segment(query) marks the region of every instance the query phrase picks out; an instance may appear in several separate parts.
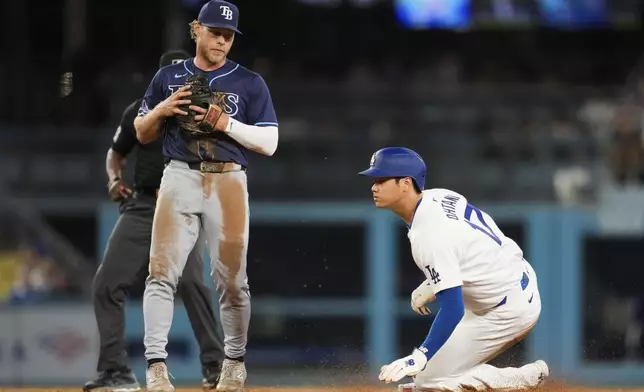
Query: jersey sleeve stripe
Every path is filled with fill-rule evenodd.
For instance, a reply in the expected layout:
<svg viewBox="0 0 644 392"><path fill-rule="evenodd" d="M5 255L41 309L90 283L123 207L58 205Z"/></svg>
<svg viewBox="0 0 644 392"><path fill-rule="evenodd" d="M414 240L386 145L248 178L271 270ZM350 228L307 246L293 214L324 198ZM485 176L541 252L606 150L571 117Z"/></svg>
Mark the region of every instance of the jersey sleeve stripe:
<svg viewBox="0 0 644 392"><path fill-rule="evenodd" d="M256 126L278 126L278 123L274 122L259 122L254 124Z"/></svg>

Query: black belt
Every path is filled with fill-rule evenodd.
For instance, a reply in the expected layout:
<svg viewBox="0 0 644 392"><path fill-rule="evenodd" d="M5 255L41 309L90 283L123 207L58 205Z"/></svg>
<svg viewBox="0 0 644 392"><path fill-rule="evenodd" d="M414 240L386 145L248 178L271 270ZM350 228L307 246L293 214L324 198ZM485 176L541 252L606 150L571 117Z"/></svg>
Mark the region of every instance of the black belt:
<svg viewBox="0 0 644 392"><path fill-rule="evenodd" d="M193 170L198 170L204 173L223 173L237 171L245 171L246 167L242 165L232 162L213 162L203 161L201 162L188 163L189 168Z"/></svg>

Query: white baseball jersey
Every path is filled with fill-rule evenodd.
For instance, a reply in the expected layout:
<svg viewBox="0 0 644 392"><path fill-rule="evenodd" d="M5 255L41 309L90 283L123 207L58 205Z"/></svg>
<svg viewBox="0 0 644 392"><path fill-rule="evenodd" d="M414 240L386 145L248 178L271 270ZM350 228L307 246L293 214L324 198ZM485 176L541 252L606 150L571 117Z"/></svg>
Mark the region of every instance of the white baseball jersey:
<svg viewBox="0 0 644 392"><path fill-rule="evenodd" d="M488 214L469 204L465 197L455 192L445 189L431 189L423 191L423 197L416 210L408 234L414 259L417 265L425 274L434 295L443 290L462 285L465 308L475 312L491 309L498 305L512 288L520 284L524 270L523 252L513 240L505 236Z"/></svg>

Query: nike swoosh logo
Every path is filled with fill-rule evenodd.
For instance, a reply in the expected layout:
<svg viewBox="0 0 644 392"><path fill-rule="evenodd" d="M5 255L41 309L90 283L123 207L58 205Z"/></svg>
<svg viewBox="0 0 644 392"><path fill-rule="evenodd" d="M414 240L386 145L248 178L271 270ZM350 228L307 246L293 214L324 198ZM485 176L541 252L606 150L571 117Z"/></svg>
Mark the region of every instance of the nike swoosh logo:
<svg viewBox="0 0 644 392"><path fill-rule="evenodd" d="M175 74L174 76L175 78L179 78L183 77L187 75L187 73L183 73L185 74Z"/></svg>
<svg viewBox="0 0 644 392"><path fill-rule="evenodd" d="M530 304L532 302L534 295L534 293L532 293L532 294L528 301Z"/></svg>

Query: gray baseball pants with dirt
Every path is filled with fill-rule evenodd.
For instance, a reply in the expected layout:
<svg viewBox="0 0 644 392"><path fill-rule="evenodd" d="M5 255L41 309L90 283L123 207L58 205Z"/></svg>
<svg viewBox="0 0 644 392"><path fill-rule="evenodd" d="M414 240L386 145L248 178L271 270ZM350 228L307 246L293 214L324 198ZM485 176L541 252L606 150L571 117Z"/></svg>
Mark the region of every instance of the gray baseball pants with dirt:
<svg viewBox="0 0 644 392"><path fill-rule="evenodd" d="M149 272L144 293L143 305L145 328L144 344L146 349L145 356L147 360L167 358L166 347L173 317L175 292L190 253L201 233L205 236L211 260L211 269L216 288L220 295L220 317L224 333L224 348L226 356L237 359L245 354L251 309L246 264L249 229L249 210L246 172L239 167L230 167L228 171L220 173L205 173L192 169L184 162L173 160L165 168L159 192L152 231Z"/></svg>
<svg viewBox="0 0 644 392"><path fill-rule="evenodd" d="M125 316L124 307L125 301L132 291L138 291L142 288L147 275L152 226L156 198L136 193L121 205L122 212L113 230L106 248L104 258L96 273L93 284L94 309L100 336L100 349L97 368L98 372L129 368L127 359L125 335ZM224 360L223 335L212 308L211 290L203 283L203 240L188 258L185 277L178 286L179 293L182 297L188 317L200 348L200 359L203 367L217 366Z"/></svg>

